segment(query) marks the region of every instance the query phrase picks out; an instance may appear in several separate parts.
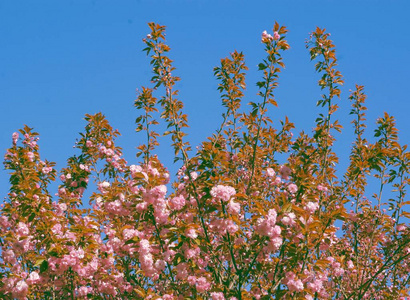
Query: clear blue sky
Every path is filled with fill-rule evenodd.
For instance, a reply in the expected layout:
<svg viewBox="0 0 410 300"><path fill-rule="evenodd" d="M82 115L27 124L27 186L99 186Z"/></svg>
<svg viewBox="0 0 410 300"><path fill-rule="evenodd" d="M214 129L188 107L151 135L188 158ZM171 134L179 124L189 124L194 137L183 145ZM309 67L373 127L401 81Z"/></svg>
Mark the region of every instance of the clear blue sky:
<svg viewBox="0 0 410 300"><path fill-rule="evenodd" d="M153 21L167 26L167 36L178 75L183 79L178 86L189 117L189 141L196 146L220 124L222 110L212 70L218 64L220 59L236 49L245 53L248 67L248 100L256 100L255 82L260 78L256 65L264 56L260 35L263 30L271 31L275 20L289 28L288 40L292 48L285 56L286 69L282 75L276 97L279 103L279 109L271 111L271 117L277 122L286 115L296 124L295 134L301 130L311 131L317 111L315 104L321 94L316 84L318 77L303 43L316 26L328 28L336 45L340 69L345 78L340 111L337 116L345 127L343 134L338 136L337 150L342 156L342 168L352 140L349 110L348 92L356 83L365 85L368 99L370 131L374 129L375 119L386 111L396 117L402 143L410 143L409 120L410 103L408 94L410 58L410 36L409 1L368 0L342 1L222 1L160 1L38 0L34 1L0 0L0 44L0 150L4 153L11 143L11 134L25 124L35 128L41 135L40 143L42 158L57 162L58 169L63 167L67 158L74 153L72 146L85 125L83 118L86 113L104 112L113 127L119 129L122 134L117 143L124 148L125 157L130 163L135 161L135 148L138 144L134 122L139 113L133 108L136 87L149 84L150 73L149 60L141 50L143 46L141 40L148 32L147 22ZM9 186L7 171L0 171L0 196L5 197ZM160 156L168 166L172 163L172 150L164 144Z"/></svg>

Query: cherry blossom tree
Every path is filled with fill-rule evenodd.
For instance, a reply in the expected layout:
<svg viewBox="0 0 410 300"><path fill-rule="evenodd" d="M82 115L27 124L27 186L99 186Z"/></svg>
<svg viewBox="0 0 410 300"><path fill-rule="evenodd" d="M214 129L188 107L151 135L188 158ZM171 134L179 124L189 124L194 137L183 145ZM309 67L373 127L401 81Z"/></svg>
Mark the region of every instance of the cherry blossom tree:
<svg viewBox="0 0 410 300"><path fill-rule="evenodd" d="M80 154L70 157L65 168L58 173L54 163L40 157L37 133L27 126L12 135L12 144L5 155L4 165L10 172L10 190L0 212L0 294L2 299L267 299L405 299L410 290L410 244L406 191L409 180L410 155L406 145L399 145L394 118L386 114L380 119L372 141L366 139L366 113L364 86L357 85L350 95L352 123L355 136L346 173L339 178L336 172L338 157L333 148L336 132L342 132L342 127L334 117L341 95L342 75L337 69L335 46L324 29L316 28L306 45L320 78L318 83L324 94L316 105L322 109L312 133L292 134L293 125L286 117L276 129L268 112L278 106L274 93L284 64L282 53L290 48L286 40L287 29L276 23L271 34L264 30L261 40L266 56L258 66L261 76L256 100L243 108L246 68L244 54L235 51L221 61L214 71L225 112L220 127L193 152L184 131L188 123L175 83L181 79L176 77L165 39L165 27L150 22L150 32L143 41L153 70L150 87L142 87L134 104L141 114L136 120L137 131L144 133L144 140L138 148L139 165L128 165L115 141L120 132L113 129L102 114L86 115L87 124L76 145ZM182 165L174 179L155 154L161 136L171 136L175 159ZM379 189L372 194L366 189L369 178L379 180ZM49 189L49 184L58 178L61 182L55 195ZM83 194L91 185L97 187L86 200ZM167 132L157 132L160 123L166 124ZM386 197L384 191L393 189L391 200ZM339 232L336 222L342 226Z"/></svg>

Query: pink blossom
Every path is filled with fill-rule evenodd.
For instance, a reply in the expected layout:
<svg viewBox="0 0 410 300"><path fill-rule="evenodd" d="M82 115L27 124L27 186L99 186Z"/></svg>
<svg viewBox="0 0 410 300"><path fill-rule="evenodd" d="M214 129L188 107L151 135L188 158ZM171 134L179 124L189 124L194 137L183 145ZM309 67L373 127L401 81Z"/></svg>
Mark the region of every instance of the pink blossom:
<svg viewBox="0 0 410 300"><path fill-rule="evenodd" d="M19 236L27 236L29 234L29 230L28 226L24 223L23 222L19 222L17 226L17 231L16 231Z"/></svg>
<svg viewBox="0 0 410 300"><path fill-rule="evenodd" d="M105 293L110 295L115 296L117 295L117 291L116 291L114 286L110 283L105 281L101 281L100 280L98 289L101 293Z"/></svg>
<svg viewBox="0 0 410 300"><path fill-rule="evenodd" d="M289 178L290 173L291 175L291 169L289 167L282 165L280 169L280 173L282 178L286 180L290 179Z"/></svg>
<svg viewBox="0 0 410 300"><path fill-rule="evenodd" d="M105 208L107 211L108 212L113 214L122 215L124 211L123 210L123 209L121 201L117 200L116 200L112 202L105 203Z"/></svg>
<svg viewBox="0 0 410 300"><path fill-rule="evenodd" d="M289 291L293 292L294 291L302 291L304 288L304 286L301 280L300 279L296 279L296 275L292 272L288 272L285 274L285 278L283 282L285 284L286 284L289 290Z"/></svg>
<svg viewBox="0 0 410 300"><path fill-rule="evenodd" d="M28 238L20 240L14 243L15 250L17 251L26 252L30 249L32 249L32 244L30 243L31 239L31 237L28 237Z"/></svg>
<svg viewBox="0 0 410 300"><path fill-rule="evenodd" d="M228 212L232 214L239 214L240 212L240 208L241 208L239 203L235 202L232 200L228 203L227 207L228 205Z"/></svg>
<svg viewBox="0 0 410 300"><path fill-rule="evenodd" d="M342 276L344 273L345 272L343 268L336 268L334 271L335 276Z"/></svg>
<svg viewBox="0 0 410 300"><path fill-rule="evenodd" d="M1 216L0 219L0 227L1 225L4 229L10 226L11 225L6 216Z"/></svg>
<svg viewBox="0 0 410 300"><path fill-rule="evenodd" d="M212 292L211 294L212 300L225 300L224 294L221 292Z"/></svg>
<svg viewBox="0 0 410 300"><path fill-rule="evenodd" d="M271 178L272 178L276 175L275 171L271 168L267 168L266 171L267 176Z"/></svg>
<svg viewBox="0 0 410 300"><path fill-rule="evenodd" d="M238 225L235 224L233 220L229 219L225 221L226 230L230 235L235 234L239 229Z"/></svg>
<svg viewBox="0 0 410 300"><path fill-rule="evenodd" d="M14 298L20 299L24 299L28 293L28 286L26 282L22 280L18 282L12 290L12 294Z"/></svg>
<svg viewBox="0 0 410 300"><path fill-rule="evenodd" d="M148 203L146 202L141 202L143 203L138 203L136 206L136 210L141 213L141 212L145 211L148 207Z"/></svg>
<svg viewBox="0 0 410 300"><path fill-rule="evenodd" d="M190 238L192 239L196 239L198 236L198 235L195 230L196 229L190 228L186 230L185 235Z"/></svg>
<svg viewBox="0 0 410 300"><path fill-rule="evenodd" d="M56 206L56 213L61 216L67 209L67 205L64 203L58 203Z"/></svg>
<svg viewBox="0 0 410 300"><path fill-rule="evenodd" d="M157 260L155 263L155 267L158 271L162 271L164 270L166 266L166 262L163 260Z"/></svg>
<svg viewBox="0 0 410 300"><path fill-rule="evenodd" d="M41 278L40 277L37 271L34 271L30 273L28 277L27 282L30 285L35 284L39 282Z"/></svg>
<svg viewBox="0 0 410 300"><path fill-rule="evenodd" d="M281 178L277 176L274 181L273 184L276 185L280 185L282 183L282 179Z"/></svg>
<svg viewBox="0 0 410 300"><path fill-rule="evenodd" d="M262 37L262 42L270 41L274 39L273 38L270 34L268 34L266 30L264 32L263 30Z"/></svg>
<svg viewBox="0 0 410 300"><path fill-rule="evenodd" d="M14 145L16 145L17 141L19 137L19 133L18 132L14 132L12 135L12 140Z"/></svg>
<svg viewBox="0 0 410 300"><path fill-rule="evenodd" d="M165 181L164 184L168 184L170 180L170 176L169 173L163 173L163 177Z"/></svg>
<svg viewBox="0 0 410 300"><path fill-rule="evenodd" d="M269 237L277 236L281 231L280 227L275 225L276 223L277 212L273 209L269 209L267 217L262 217L257 220L256 227L256 232L261 235L266 236L271 236Z"/></svg>
<svg viewBox="0 0 410 300"><path fill-rule="evenodd" d="M174 250L170 249L168 249L168 250L164 252L163 256L165 261L168 262L170 262L176 253Z"/></svg>
<svg viewBox="0 0 410 300"><path fill-rule="evenodd" d="M139 244L140 245L139 252L139 259L141 266L141 268L144 272L146 276L152 277L155 273L155 271L153 265L154 263L152 254L150 253L151 249L150 245L148 240L144 239L142 239Z"/></svg>
<svg viewBox="0 0 410 300"><path fill-rule="evenodd" d="M294 220L295 220L296 216L294 213L287 213L281 220L282 224L289 226L294 226L296 224Z"/></svg>
<svg viewBox="0 0 410 300"><path fill-rule="evenodd" d="M322 289L323 285L322 286L322 281L318 279L315 279L314 281L307 284L307 287L313 292L318 292Z"/></svg>
<svg viewBox="0 0 410 300"><path fill-rule="evenodd" d="M230 186L218 185L212 188L210 193L212 197L218 200L221 200L225 202L228 202L231 198L232 197L236 195L236 192L234 188Z"/></svg>
<svg viewBox="0 0 410 300"><path fill-rule="evenodd" d="M164 198L167 192L167 187L164 185L161 185L154 187L150 192L151 195L156 197L159 198Z"/></svg>
<svg viewBox="0 0 410 300"><path fill-rule="evenodd" d="M75 259L78 260L84 258L84 254L85 254L83 249L80 247L81 248L71 250L70 252L70 256Z"/></svg>
<svg viewBox="0 0 410 300"><path fill-rule="evenodd" d="M278 32L276 31L275 30L273 37L274 40L279 40L280 36Z"/></svg>
<svg viewBox="0 0 410 300"><path fill-rule="evenodd" d="M148 167L149 168L148 171L151 175L155 177L159 177L160 175L160 174L157 168L152 168L150 164Z"/></svg>
<svg viewBox="0 0 410 300"><path fill-rule="evenodd" d="M196 288L199 293L201 293L205 292L210 289L211 285L207 280L205 277L198 277L196 281Z"/></svg>
<svg viewBox="0 0 410 300"><path fill-rule="evenodd" d="M3 252L2 253L3 259L5 263L9 263L13 265L17 262L15 254L13 250L10 249Z"/></svg>
<svg viewBox="0 0 410 300"><path fill-rule="evenodd" d="M357 222L358 219L358 215L351 210L349 214L348 215L349 219L353 221L353 222Z"/></svg>
<svg viewBox="0 0 410 300"><path fill-rule="evenodd" d="M288 187L289 192L293 194L297 192L298 188L297 189L297 185L292 183L293 184L289 184Z"/></svg>
<svg viewBox="0 0 410 300"><path fill-rule="evenodd" d="M51 172L52 171L52 167L43 167L42 169L42 173L45 174L47 174Z"/></svg>
<svg viewBox="0 0 410 300"><path fill-rule="evenodd" d="M174 197L169 201L169 205L172 210L180 210L184 207L186 203L185 199L183 195L179 195L179 196Z"/></svg>
<svg viewBox="0 0 410 300"><path fill-rule="evenodd" d="M106 181L104 181L100 183L99 182L98 186L103 189L105 189L109 187L110 187L110 183Z"/></svg>
<svg viewBox="0 0 410 300"><path fill-rule="evenodd" d="M148 180L148 174L145 172L143 170L141 166L133 165L131 165L130 168L131 174L133 178L136 178L140 173L147 182Z"/></svg>
<svg viewBox="0 0 410 300"><path fill-rule="evenodd" d="M143 195L143 200L148 204L155 204L155 203L163 201L167 191L167 189L165 185L161 185L155 187L150 190L145 191L145 192Z"/></svg>
<svg viewBox="0 0 410 300"><path fill-rule="evenodd" d="M189 175L188 177L188 175L184 176L184 180L187 181L191 178L193 179L191 180L196 180L198 176L198 173L196 172L191 172Z"/></svg>
<svg viewBox="0 0 410 300"><path fill-rule="evenodd" d="M328 188L323 185L319 184L317 187L318 190L320 191L327 192L328 190Z"/></svg>
<svg viewBox="0 0 410 300"><path fill-rule="evenodd" d="M58 190L58 194L60 197L66 194L66 190L63 186L63 188L61 188Z"/></svg>
<svg viewBox="0 0 410 300"><path fill-rule="evenodd" d="M186 259L191 259L199 255L200 251L200 248L198 247L194 247L196 248L190 248L185 250L185 255Z"/></svg>
<svg viewBox="0 0 410 300"><path fill-rule="evenodd" d="M319 204L316 202L309 202L305 205L304 209L310 213L311 214L312 214L319 208Z"/></svg>
<svg viewBox="0 0 410 300"><path fill-rule="evenodd" d="M194 285L196 282L196 277L194 276L188 276L187 281L190 285Z"/></svg>
<svg viewBox="0 0 410 300"><path fill-rule="evenodd" d="M112 150L114 149L106 149L104 152L106 156L112 156L116 153Z"/></svg>
<svg viewBox="0 0 410 300"><path fill-rule="evenodd" d="M161 202L157 202L154 206L154 215L156 222L158 222L160 224L167 224L168 222L168 218L170 214L170 211L166 208L166 204L165 201L159 201Z"/></svg>
<svg viewBox="0 0 410 300"><path fill-rule="evenodd" d="M175 268L177 273L176 278L179 279L186 279L188 275L188 270L187 272L188 266L187 268L187 263L179 263ZM196 281L195 282L196 284Z"/></svg>
<svg viewBox="0 0 410 300"><path fill-rule="evenodd" d="M27 156L30 161L33 162L35 157L34 153L32 152L27 152Z"/></svg>
<svg viewBox="0 0 410 300"><path fill-rule="evenodd" d="M78 291L77 289L78 296L83 297L87 296L88 292L89 294L89 289L87 287L83 286L82 285L79 289L78 287Z"/></svg>
<svg viewBox="0 0 410 300"><path fill-rule="evenodd" d="M283 239L279 236L274 236L273 238L272 236L268 243L264 248L264 251L268 253L271 252L276 252L281 246L283 242Z"/></svg>
<svg viewBox="0 0 410 300"><path fill-rule="evenodd" d="M129 240L137 236L138 236L138 230L127 228L123 230L123 237L125 241Z"/></svg>

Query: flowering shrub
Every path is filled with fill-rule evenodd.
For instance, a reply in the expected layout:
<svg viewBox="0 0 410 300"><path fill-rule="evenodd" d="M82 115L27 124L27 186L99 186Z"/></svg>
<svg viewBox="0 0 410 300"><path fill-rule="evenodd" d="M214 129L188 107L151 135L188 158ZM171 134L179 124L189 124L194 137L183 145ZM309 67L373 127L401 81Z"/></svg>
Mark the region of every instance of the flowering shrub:
<svg viewBox="0 0 410 300"><path fill-rule="evenodd" d="M225 110L220 128L200 146L194 156L182 130L189 125L174 84L180 79L173 74L172 60L167 56L170 49L165 43L165 27L150 22L151 33L143 40L153 68L152 87L143 87L134 103L142 114L136 119L137 131L146 132L146 142L138 147L139 165L128 165L115 141L119 133L112 128L101 113L86 116L87 125L76 145L81 154L69 158L66 167L57 173L55 164L40 158L37 133L27 126L12 135L12 144L5 156L5 166L10 172L10 191L1 211L0 221L1 269L0 294L2 299L265 299L405 299L410 289L410 254L409 235L406 188L409 183L410 155L406 147L399 144L394 119L386 114L378 120L374 144L365 138L365 96L363 87L358 85L351 95L355 139L346 173L338 179L335 168L338 158L332 149L335 131L341 132L342 127L332 116L338 108L337 104L343 79L338 70L334 46L326 31L318 28L311 35L307 47L320 75L319 86L325 91L317 105L325 110L318 116L312 136L303 132L294 138L291 132L293 125L287 118L275 129L267 112L269 107L278 105L273 95L284 63L281 54L289 48L286 38L287 29L275 23L272 34L264 31L261 38L267 57L258 65L263 78L257 83L260 102L250 102L250 110L240 110L244 95L246 67L243 54L235 51L214 69ZM171 177L154 153L160 134L155 131L158 113L169 129L162 134L171 136L176 161L183 163L175 181L170 184ZM367 180L373 176L381 182L372 199L366 198ZM83 205L84 195L91 179L97 188L89 198L89 207ZM48 186L58 175L61 181L56 197L51 196ZM381 192L393 187L395 198L386 200ZM279 164L278 154L287 155L286 163ZM335 221L343 225L339 233Z"/></svg>

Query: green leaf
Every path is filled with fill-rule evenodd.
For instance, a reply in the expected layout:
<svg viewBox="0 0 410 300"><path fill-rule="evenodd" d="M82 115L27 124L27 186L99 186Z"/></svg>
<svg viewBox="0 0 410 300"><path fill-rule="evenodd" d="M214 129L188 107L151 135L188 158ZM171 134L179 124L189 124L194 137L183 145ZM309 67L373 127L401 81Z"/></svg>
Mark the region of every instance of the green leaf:
<svg viewBox="0 0 410 300"><path fill-rule="evenodd" d="M36 215L37 214L33 213L29 216L28 221L28 222L32 222Z"/></svg>
<svg viewBox="0 0 410 300"><path fill-rule="evenodd" d="M42 273L46 271L47 271L48 267L48 261L44 260L43 260L40 266L40 273Z"/></svg>
<svg viewBox="0 0 410 300"><path fill-rule="evenodd" d="M259 63L258 66L259 70L263 70L267 68L267 66L265 64L261 63Z"/></svg>
<svg viewBox="0 0 410 300"><path fill-rule="evenodd" d="M36 261L34 265L34 267L37 267L41 265L45 260L43 259L40 259L36 260Z"/></svg>

